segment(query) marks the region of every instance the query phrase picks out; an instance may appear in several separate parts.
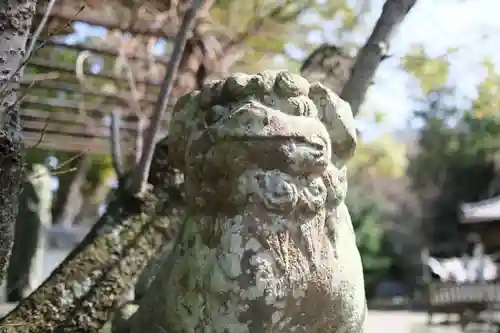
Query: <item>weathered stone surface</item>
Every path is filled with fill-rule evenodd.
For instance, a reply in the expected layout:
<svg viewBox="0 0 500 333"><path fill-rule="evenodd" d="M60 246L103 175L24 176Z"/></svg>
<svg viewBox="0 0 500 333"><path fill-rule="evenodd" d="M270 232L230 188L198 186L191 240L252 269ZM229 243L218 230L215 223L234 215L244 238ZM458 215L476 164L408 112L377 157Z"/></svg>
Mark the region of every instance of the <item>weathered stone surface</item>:
<svg viewBox="0 0 500 333"><path fill-rule="evenodd" d="M16 221L15 230L14 244L7 272L7 278L6 293L8 302L17 302L26 297L42 282L43 274L43 260L46 244L46 231L51 223L52 183L52 176L49 169L43 165L37 164L33 164L30 169L23 184L23 190L19 196L19 209Z"/></svg>
<svg viewBox="0 0 500 333"><path fill-rule="evenodd" d="M320 84L310 85L304 78L285 72L264 72L257 75L237 74L183 97L177 104L169 131L169 161L184 173L185 194L189 208L171 255L162 265L148 292L141 300L139 310L130 320L131 333L154 332L228 332L232 333L293 332L330 332L357 333L363 331L366 315L366 304L361 262L350 217L344 202L347 189L344 164L353 155L356 145L355 129L349 106Z"/></svg>
<svg viewBox="0 0 500 333"><path fill-rule="evenodd" d="M115 312L114 317L111 323L111 333L123 333L127 332L128 328L128 321L137 310L138 306L133 303L127 303L122 306Z"/></svg>
<svg viewBox="0 0 500 333"><path fill-rule="evenodd" d="M171 253L174 242L168 242L163 248L146 266L140 275L134 289L134 299L137 303L147 292L152 282L161 268L163 263L167 260Z"/></svg>

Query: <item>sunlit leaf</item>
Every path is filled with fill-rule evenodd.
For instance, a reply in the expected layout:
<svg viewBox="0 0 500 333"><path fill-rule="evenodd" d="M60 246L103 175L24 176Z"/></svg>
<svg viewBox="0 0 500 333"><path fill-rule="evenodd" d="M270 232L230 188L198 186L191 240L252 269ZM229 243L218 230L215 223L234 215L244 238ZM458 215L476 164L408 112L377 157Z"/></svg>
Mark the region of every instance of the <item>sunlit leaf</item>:
<svg viewBox="0 0 500 333"><path fill-rule="evenodd" d="M418 47L402 58L402 65L404 69L418 79L422 90L426 94L437 88L444 86L448 78L449 68L449 64L446 58L442 57L432 59L427 57L422 47Z"/></svg>

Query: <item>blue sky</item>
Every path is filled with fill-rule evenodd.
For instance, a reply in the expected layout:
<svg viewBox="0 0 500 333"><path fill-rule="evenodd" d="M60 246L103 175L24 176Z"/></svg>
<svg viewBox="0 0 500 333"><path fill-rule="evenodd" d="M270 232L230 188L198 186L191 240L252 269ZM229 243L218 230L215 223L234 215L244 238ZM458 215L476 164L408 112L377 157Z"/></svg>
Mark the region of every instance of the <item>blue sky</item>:
<svg viewBox="0 0 500 333"><path fill-rule="evenodd" d="M380 110L387 113L387 124L377 130L392 130L404 128L413 106L412 97L419 95L418 82L399 68L399 59L408 52L413 45L423 45L428 56L434 57L442 55L451 47L460 47L459 51L453 54L450 58L451 65L449 83L457 87L458 97L466 100L475 98L477 85L484 77L486 73L481 63L488 55L495 63L497 72L500 72L500 1L496 0L419 0L417 4L412 10L394 36L391 43L390 52L395 57L382 64L377 73L374 86L369 90L364 107L366 111ZM369 15L373 26L381 11L383 1L379 0L375 10Z"/></svg>

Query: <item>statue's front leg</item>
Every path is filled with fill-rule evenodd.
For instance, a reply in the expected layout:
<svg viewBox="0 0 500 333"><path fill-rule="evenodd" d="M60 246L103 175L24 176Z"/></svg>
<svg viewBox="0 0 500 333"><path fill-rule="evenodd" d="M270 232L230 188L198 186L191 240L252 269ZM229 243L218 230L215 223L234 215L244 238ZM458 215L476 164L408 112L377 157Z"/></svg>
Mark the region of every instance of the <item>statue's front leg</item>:
<svg viewBox="0 0 500 333"><path fill-rule="evenodd" d="M363 332L366 322L368 312L364 286L364 282L363 269L360 254L356 244L356 240L348 209L342 201L338 206L329 212L325 223L333 253L333 258L330 263L332 274L332 304L339 305L332 312L332 318L330 331L337 333L356 333Z"/></svg>

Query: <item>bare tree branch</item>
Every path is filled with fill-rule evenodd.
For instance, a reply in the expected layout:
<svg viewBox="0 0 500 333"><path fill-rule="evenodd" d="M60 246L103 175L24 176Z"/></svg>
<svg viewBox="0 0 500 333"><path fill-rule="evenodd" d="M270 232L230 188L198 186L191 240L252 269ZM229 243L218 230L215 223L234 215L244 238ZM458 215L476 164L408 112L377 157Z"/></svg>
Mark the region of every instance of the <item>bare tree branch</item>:
<svg viewBox="0 0 500 333"><path fill-rule="evenodd" d="M370 36L365 44L359 51L349 79L343 88L340 97L350 103L354 115L358 114L360 106L363 102L369 86L373 80L376 70L387 54L388 47L390 38L393 33L403 21L408 13L418 0L387 0L383 7L382 13L377 22Z"/></svg>
<svg viewBox="0 0 500 333"><path fill-rule="evenodd" d="M125 54L125 41L122 40L121 44L118 51L118 56L115 62L113 71L114 71L116 77L120 77L120 71L124 68L126 72L126 76L127 82L129 86L131 97L132 95L131 103L134 110L138 117L141 116L141 108L139 102L141 95L139 92L132 68Z"/></svg>
<svg viewBox="0 0 500 333"><path fill-rule="evenodd" d="M139 103L139 99L142 98L142 94L139 92L133 72L126 55L126 41L118 35L119 41L118 52L118 56L114 64L113 70L115 73L116 77L121 77L121 69L125 69L127 82L130 89L130 93L131 97L128 102L139 119L139 123L142 116L143 117L141 108ZM110 138L112 161L114 169L119 180L122 177L124 172L121 148L120 121L119 111L115 109L111 113L110 130L111 128ZM75 66L75 72L80 84L82 98L84 95L86 90L92 89L91 88L84 72L84 61L93 55L88 51L82 51L78 57ZM82 99L81 107L79 111L82 116L84 116L85 111ZM141 136L140 132L137 136Z"/></svg>
<svg viewBox="0 0 500 333"><path fill-rule="evenodd" d="M120 77L120 71L125 68L127 81L130 91L131 99L129 103L133 109L137 117L137 134L135 140L136 144L135 159L137 165L138 165L143 152L145 124L148 116L141 109L139 101L144 95L144 91L140 93L137 87L136 79L134 73L126 55L126 49L128 45L124 39L123 34L119 36L120 40L120 45L118 48L118 56L115 62L114 69L113 69L116 77ZM148 56L152 56L153 52L148 52Z"/></svg>
<svg viewBox="0 0 500 333"><path fill-rule="evenodd" d="M110 137L111 139L111 149L112 161L114 169L118 179L121 180L124 174L123 163L121 154L120 137L120 116L117 110L113 110L111 114L111 123L110 121L111 133Z"/></svg>
<svg viewBox="0 0 500 333"><path fill-rule="evenodd" d="M46 24L54 6L57 0L50 0L49 4L47 6L46 10L42 19L36 30L31 38L31 40L29 46L26 51L25 56L25 60L29 59L29 58L32 54L34 52L36 43L42 31Z"/></svg>
<svg viewBox="0 0 500 333"><path fill-rule="evenodd" d="M167 68L165 79L160 90L160 94L154 109L146 135L144 142L143 153L132 177L130 189L133 193L137 193L141 192L145 185L149 172L155 146L155 138L160 126L161 121L166 111L174 83L175 78L178 70L187 40L190 26L197 14L204 4L205 0L194 0L191 8L186 11L181 26L177 35L171 59Z"/></svg>
<svg viewBox="0 0 500 333"><path fill-rule="evenodd" d="M136 127L137 131L137 135L135 139L135 160L136 166L138 166L140 162L141 157L143 153L144 145L145 130L147 129L147 116L142 115L138 115Z"/></svg>

